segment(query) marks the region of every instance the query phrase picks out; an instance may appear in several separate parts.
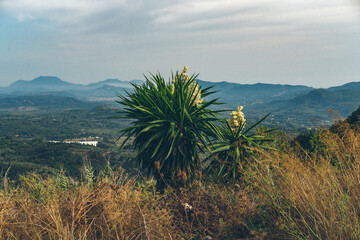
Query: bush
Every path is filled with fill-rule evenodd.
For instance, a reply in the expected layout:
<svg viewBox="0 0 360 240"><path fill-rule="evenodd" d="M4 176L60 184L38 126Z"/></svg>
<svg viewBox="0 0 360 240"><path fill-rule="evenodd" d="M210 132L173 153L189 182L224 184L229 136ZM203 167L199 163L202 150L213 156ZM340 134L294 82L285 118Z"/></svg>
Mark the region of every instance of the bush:
<svg viewBox="0 0 360 240"><path fill-rule="evenodd" d="M251 155L254 148L261 149L270 148L270 145L263 144L273 139L267 134L274 130L272 129L258 128L256 133L250 133L250 131L263 121L269 114L264 117L254 124L245 130L246 121L242 112L242 105L237 110L230 113L232 117L227 120L225 119L221 122L217 132L217 142L211 146L212 148L212 153L214 157L208 168L210 172L212 171L223 180L234 180L238 178L245 165L246 161Z"/></svg>
<svg viewBox="0 0 360 240"><path fill-rule="evenodd" d="M164 182L171 184L179 180L184 181L195 174L200 165L199 153L204 151L207 147L209 138L213 134L215 127L213 122L217 120L215 116L216 112L208 108L216 103L217 99L209 101L203 99L211 94L209 88L203 89L197 84L196 79L197 75L186 76L187 68L185 67L181 73L177 72L173 75L170 82L166 83L164 79L160 74L152 75L150 79L146 77L146 83L139 85L134 84L134 92L121 97L118 103L122 105L124 109L120 112L124 118L134 119L133 125L127 128L121 130L123 136L128 136L122 145L133 135L135 139L133 145L138 152L136 157L138 164L147 169L149 174L154 174L159 183Z"/></svg>

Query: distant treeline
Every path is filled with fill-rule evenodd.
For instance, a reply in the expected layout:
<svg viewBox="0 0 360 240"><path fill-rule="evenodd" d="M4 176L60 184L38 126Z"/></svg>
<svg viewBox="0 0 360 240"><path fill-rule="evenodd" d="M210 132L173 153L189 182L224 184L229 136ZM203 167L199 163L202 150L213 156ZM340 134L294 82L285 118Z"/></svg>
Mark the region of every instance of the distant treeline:
<svg viewBox="0 0 360 240"><path fill-rule="evenodd" d="M91 109L66 110L60 111L2 111L0 115L0 136L12 136L25 138L32 137L44 138L50 140L63 140L69 138L75 138L93 136L99 136L108 139L113 139L119 136L116 131L128 125L128 121L121 120L112 118L119 115L116 108L106 106L102 106Z"/></svg>

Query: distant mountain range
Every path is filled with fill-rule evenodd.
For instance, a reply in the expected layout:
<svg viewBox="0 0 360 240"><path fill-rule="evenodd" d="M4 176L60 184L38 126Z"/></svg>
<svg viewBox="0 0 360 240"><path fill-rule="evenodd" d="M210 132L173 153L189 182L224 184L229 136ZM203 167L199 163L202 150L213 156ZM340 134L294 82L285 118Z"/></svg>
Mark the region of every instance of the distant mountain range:
<svg viewBox="0 0 360 240"><path fill-rule="evenodd" d="M330 126L334 120L338 120L340 116L345 117L349 115L360 106L360 82L353 82L338 86L325 89L315 89L311 87L303 86L268 84L240 84L224 82L212 83L214 82L198 81L204 87L213 86L218 92L212 96L219 97L222 102L226 103L224 107L229 107L233 109L240 105L244 105L244 113L251 118L258 119L268 113L271 113L267 120L268 125L283 128L287 128L287 130L296 129L305 129L324 126Z"/></svg>
<svg viewBox="0 0 360 240"><path fill-rule="evenodd" d="M305 86L290 85L270 84L264 84L260 83L254 84L241 84L225 82L211 82L203 81L199 80L199 84L203 87L208 87L213 86L213 89L218 92L213 95L213 97L219 97L221 101L233 107L240 105L249 106L269 103L274 101L287 100L299 95L309 93L313 88Z"/></svg>
<svg viewBox="0 0 360 240"><path fill-rule="evenodd" d="M125 89L130 90L132 89L132 83L139 83L143 81L139 80L127 81L123 81L116 79L110 79L86 85L79 84L75 84L64 81L56 77L48 76L41 76L30 81L20 80L13 83L9 86L0 88L0 94L6 95L10 94L14 96L34 95L41 94L55 94L65 96L67 96L89 101L107 101L105 100L111 101L119 94L123 94Z"/></svg>
<svg viewBox="0 0 360 240"><path fill-rule="evenodd" d="M360 104L360 82L353 82L338 86L325 89L315 89L311 87L302 86L256 83L258 84L243 84L224 82L211 82L198 80L199 84L203 87L213 86L213 90L218 91L210 97L219 99L226 104L221 107L232 109L240 105L244 105L244 112L250 118L256 119L270 112L272 113L267 122L271 125L281 125L285 123L290 127L294 124L298 127L308 128L309 126L324 125L330 125L332 120L328 110L334 110L343 116L347 116L357 109ZM56 77L42 76L29 81L19 80L13 83L9 87L0 87L0 109L19 108L24 108L28 107L37 108L49 108L53 107L74 108L93 107L95 102L98 104L107 103L114 104L118 94L124 94L126 90L132 92L132 84L142 84L142 80L124 81L116 79L109 79L86 85L69 83Z"/></svg>

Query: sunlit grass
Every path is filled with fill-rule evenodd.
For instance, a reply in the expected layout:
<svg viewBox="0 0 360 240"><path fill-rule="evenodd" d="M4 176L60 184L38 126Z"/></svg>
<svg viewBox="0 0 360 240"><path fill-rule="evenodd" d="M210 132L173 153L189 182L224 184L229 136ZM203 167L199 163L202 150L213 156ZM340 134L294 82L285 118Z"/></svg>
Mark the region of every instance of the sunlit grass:
<svg viewBox="0 0 360 240"><path fill-rule="evenodd" d="M271 229L271 233L282 232L294 239L360 239L360 233L360 154L360 134L359 129L352 129L345 124L344 124L334 132L324 130L318 133L317 140L318 148L312 152L305 152L301 148L288 146L287 151L262 152L252 165L251 171L247 172L247 182L254 192L262 201L257 203L267 211L263 217Z"/></svg>
<svg viewBox="0 0 360 240"><path fill-rule="evenodd" d="M255 204L242 189L212 184L205 186L200 182L196 182L190 187L175 191L168 189L162 194L156 191L155 180L142 180L126 177L121 170L120 172L103 173L91 181L85 175L82 181L76 182L62 174L44 179L35 174L24 175L21 179L21 183L17 186L11 185L6 193L3 189L0 194L0 239L202 239L208 236L219 238L250 235L250 230L246 223L252 218L252 214L256 211Z"/></svg>
<svg viewBox="0 0 360 240"><path fill-rule="evenodd" d="M160 193L156 188L156 181L152 179L128 178L123 171L114 172L110 169L106 169L97 176L84 172L82 180L76 182L62 173L46 178L33 174L23 175L17 185L3 177L0 195L0 239L205 239L208 235L214 239L256 238L274 239L360 239L360 130L341 123L331 130L322 130L312 137L313 147L311 151L307 151L295 144L288 141L279 142L276 150L260 150L249 157L241 179L230 183L219 182L209 174L183 188L173 189L169 188Z"/></svg>

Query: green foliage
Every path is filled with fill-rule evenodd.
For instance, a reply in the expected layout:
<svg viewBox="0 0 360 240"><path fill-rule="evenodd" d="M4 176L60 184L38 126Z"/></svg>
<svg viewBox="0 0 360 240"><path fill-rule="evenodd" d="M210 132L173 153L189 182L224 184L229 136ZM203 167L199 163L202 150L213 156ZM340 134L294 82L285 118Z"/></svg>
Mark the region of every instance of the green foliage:
<svg viewBox="0 0 360 240"><path fill-rule="evenodd" d="M95 180L95 175L94 170L90 163L88 162L89 163L84 163L84 165L82 171L83 178L86 183L90 186L94 186L96 179Z"/></svg>
<svg viewBox="0 0 360 240"><path fill-rule="evenodd" d="M360 107L350 115L346 120L349 124L354 125L360 125Z"/></svg>
<svg viewBox="0 0 360 240"><path fill-rule="evenodd" d="M261 149L270 148L270 146L264 143L274 140L267 134L275 129L259 128L255 133L249 132L261 123L269 114L267 115L245 130L246 120L243 118L237 127L231 126L233 121L223 119L218 128L217 137L218 142L211 146L214 158L208 167L209 171L214 171L217 175L217 176L227 180L232 179L237 179L244 166L246 159L249 158L254 148ZM240 113L242 108L239 109Z"/></svg>
<svg viewBox="0 0 360 240"><path fill-rule="evenodd" d="M68 173L73 176L79 176L80 174L79 170L82 163L82 156L73 152L74 145L62 143L51 143L41 139L24 140L7 137L2 137L0 140L0 167L4 172L11 164L11 168L9 172L9 177L14 179L17 174L26 172L27 171L36 171L43 174L50 174L58 171L56 170L62 168ZM80 148L83 146L77 146Z"/></svg>
<svg viewBox="0 0 360 240"><path fill-rule="evenodd" d="M117 110L115 107L105 105L91 109L67 110L57 111L0 111L0 136L17 136L25 138L44 138L50 140L60 140L93 136L98 136L104 139L114 139L118 136L116 130L120 127L126 127L130 124L125 120L120 122L116 119L110 118L115 115Z"/></svg>
<svg viewBox="0 0 360 240"><path fill-rule="evenodd" d="M137 157L138 164L147 169L149 174L154 173L158 180L173 181L177 175L185 180L190 176L194 174L195 170L199 168L200 163L199 156L199 152L204 151L208 143L208 137L214 131L215 111L208 108L216 103L217 99L202 102L202 98L204 98L211 94L208 88L202 89L197 85L196 80L197 75L186 76L186 69L181 73L177 72L172 76L171 83L166 83L164 79L160 74L152 75L150 79L146 77L146 83L139 85L134 85L134 92L120 97L119 103L125 107L121 112L126 119L134 119L133 125L127 128L121 130L122 136L127 136L127 140L134 135L135 139L133 145L138 150Z"/></svg>
<svg viewBox="0 0 360 240"><path fill-rule="evenodd" d="M74 178L81 178L81 170L85 158L90 163L96 175L100 173L100 170L111 164L111 168L115 169L122 167L130 171L132 167L131 159L133 159L133 153L129 150L118 151L118 146L112 145L107 145L105 149L92 146L77 144L58 143L48 142L43 139L23 139L7 137L0 137L0 172L4 173L10 168L7 176L11 179L17 179L17 175L29 172L36 171L37 174L46 175L56 174L61 170L67 175Z"/></svg>

